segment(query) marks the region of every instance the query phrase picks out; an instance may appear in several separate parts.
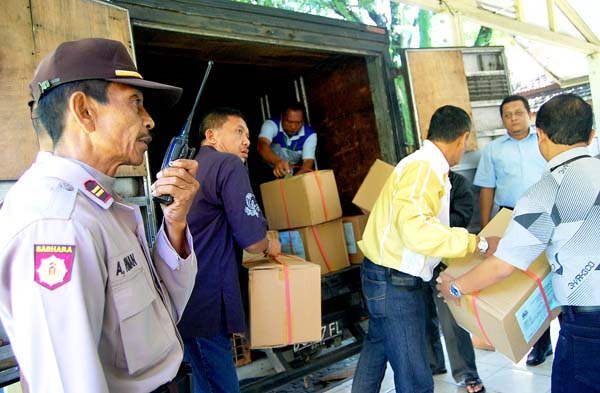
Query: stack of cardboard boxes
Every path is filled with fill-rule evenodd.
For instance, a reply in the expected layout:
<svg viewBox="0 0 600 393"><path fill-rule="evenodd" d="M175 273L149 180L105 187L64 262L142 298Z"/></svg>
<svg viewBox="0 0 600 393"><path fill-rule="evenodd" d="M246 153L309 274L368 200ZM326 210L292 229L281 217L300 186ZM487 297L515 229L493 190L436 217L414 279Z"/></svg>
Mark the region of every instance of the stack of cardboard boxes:
<svg viewBox="0 0 600 393"><path fill-rule="evenodd" d="M341 218L342 214L341 206L335 178L332 170L321 170L269 182L261 184L261 192L266 216L270 230L278 230L283 254L294 255L320 265L322 274L330 273L349 266L349 261Z"/></svg>

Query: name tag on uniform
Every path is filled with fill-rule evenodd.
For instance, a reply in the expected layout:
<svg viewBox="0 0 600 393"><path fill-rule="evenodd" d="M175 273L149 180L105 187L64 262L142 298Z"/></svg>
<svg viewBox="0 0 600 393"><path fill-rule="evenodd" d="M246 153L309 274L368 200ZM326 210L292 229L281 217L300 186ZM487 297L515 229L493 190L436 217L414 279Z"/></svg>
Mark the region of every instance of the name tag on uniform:
<svg viewBox="0 0 600 393"><path fill-rule="evenodd" d="M34 278L35 282L48 289L53 290L69 282L71 278L75 249L75 245L44 245L36 244L34 247Z"/></svg>

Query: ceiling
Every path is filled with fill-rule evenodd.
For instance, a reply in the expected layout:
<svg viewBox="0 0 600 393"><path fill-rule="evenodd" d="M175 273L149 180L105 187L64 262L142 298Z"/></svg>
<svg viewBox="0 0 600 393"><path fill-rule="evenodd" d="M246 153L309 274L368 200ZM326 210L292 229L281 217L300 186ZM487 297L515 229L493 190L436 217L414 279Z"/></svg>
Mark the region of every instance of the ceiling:
<svg viewBox="0 0 600 393"><path fill-rule="evenodd" d="M501 30L513 36L516 43L553 77L560 86L567 86L587 81L589 74L587 56L600 51L600 1L592 0L391 0L398 2L413 5L439 13L447 13L453 18L463 18L494 29Z"/></svg>

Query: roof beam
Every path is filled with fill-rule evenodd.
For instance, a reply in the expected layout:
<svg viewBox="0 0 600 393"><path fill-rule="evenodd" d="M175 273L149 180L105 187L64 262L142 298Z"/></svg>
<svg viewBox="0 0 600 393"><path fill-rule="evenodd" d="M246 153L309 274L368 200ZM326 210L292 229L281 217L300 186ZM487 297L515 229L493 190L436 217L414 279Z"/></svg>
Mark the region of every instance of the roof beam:
<svg viewBox="0 0 600 393"><path fill-rule="evenodd" d="M547 10L549 29L553 32L557 31L556 30L556 26L554 10L554 0L546 0L547 6Z"/></svg>
<svg viewBox="0 0 600 393"><path fill-rule="evenodd" d="M600 52L600 44L589 42L564 34L550 31L548 29L492 13L474 6L472 1L454 0L390 0L392 1L417 6L421 8L428 9L437 13L444 12L457 13L480 24L485 26L525 37L552 45L557 45L577 50L588 54Z"/></svg>
<svg viewBox="0 0 600 393"><path fill-rule="evenodd" d="M569 20L573 25L583 36L587 41L597 44L600 44L600 40L598 38L585 22L567 0L554 0L556 5L561 11Z"/></svg>

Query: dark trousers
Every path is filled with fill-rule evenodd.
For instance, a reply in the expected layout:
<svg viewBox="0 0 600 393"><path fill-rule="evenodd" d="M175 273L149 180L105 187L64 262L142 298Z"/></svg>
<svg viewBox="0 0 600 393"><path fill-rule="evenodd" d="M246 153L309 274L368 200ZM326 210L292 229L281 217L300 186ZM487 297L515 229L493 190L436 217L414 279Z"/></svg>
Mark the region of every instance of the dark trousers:
<svg viewBox="0 0 600 393"><path fill-rule="evenodd" d="M559 393L600 392L600 310L591 312L578 312L574 307L564 306L562 312L563 317L552 368L552 376L551 393Z"/></svg>

